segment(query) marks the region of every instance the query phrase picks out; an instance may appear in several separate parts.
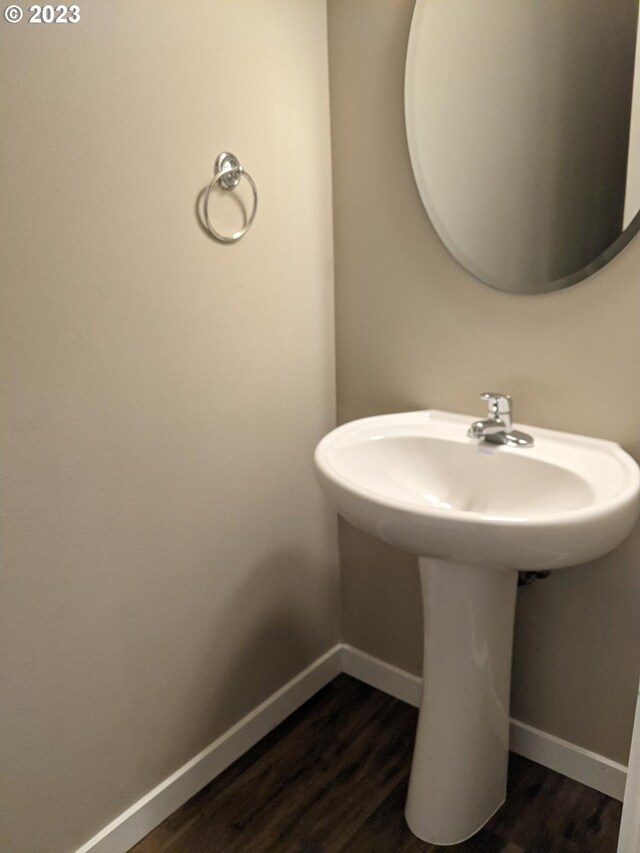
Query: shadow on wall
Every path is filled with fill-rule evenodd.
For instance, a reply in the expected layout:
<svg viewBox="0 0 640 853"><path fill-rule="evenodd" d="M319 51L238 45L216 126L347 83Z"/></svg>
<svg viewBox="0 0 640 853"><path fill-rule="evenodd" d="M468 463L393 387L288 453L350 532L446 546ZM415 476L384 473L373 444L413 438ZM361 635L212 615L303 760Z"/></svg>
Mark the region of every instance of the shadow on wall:
<svg viewBox="0 0 640 853"><path fill-rule="evenodd" d="M204 748L307 666L325 650L326 626L305 620L301 604L300 586L312 571L308 555L297 549L284 549L275 553L245 573L241 582L232 586L222 610L212 620L202 653L198 655L198 664L189 675L189 686L178 704L182 721L201 736L192 746L192 755ZM270 595L263 594L267 585Z"/></svg>
<svg viewBox="0 0 640 853"><path fill-rule="evenodd" d="M640 524L613 552L588 564L552 572L548 579L522 589L518 596L514 642L514 663L512 685L512 715L516 718L585 748L599 752L623 764L627 764L640 665L640 648L630 640L637 631L640 578L634 557L640 547ZM577 715L577 707L588 708L588 714Z"/></svg>
<svg viewBox="0 0 640 853"><path fill-rule="evenodd" d="M417 675L422 674L422 648L423 644L422 599L417 556L393 547L363 532L340 518L339 525L339 537L342 561L341 586L344 641L359 649Z"/></svg>

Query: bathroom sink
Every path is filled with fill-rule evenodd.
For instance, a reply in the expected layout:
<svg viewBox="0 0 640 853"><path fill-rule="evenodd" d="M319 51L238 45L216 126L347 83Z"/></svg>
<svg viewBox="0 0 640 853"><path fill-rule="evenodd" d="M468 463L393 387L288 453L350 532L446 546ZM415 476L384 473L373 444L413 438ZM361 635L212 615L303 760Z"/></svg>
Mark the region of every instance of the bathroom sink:
<svg viewBox="0 0 640 853"><path fill-rule="evenodd" d="M639 514L640 469L616 443L529 426L526 433L513 429L509 395L486 393L490 416L485 420L436 410L371 417L345 424L328 434L317 446L315 460L320 482L338 511L355 526L391 544L419 555L424 631L422 696L405 813L408 825L417 837L436 845L459 844L482 828L505 800L509 736L509 692L518 571L555 569L590 561L615 548L631 530Z"/></svg>
<svg viewBox="0 0 640 853"><path fill-rule="evenodd" d="M494 567L527 570L547 570L579 564L597 558L614 548L630 532L639 512L640 470L634 460L613 442L532 427L525 428L535 436L535 445L524 449L477 442L467 437L467 429L474 417L438 411L423 411L371 417L349 423L329 433L317 447L315 459L321 483L339 512L354 525L398 547L423 556Z"/></svg>

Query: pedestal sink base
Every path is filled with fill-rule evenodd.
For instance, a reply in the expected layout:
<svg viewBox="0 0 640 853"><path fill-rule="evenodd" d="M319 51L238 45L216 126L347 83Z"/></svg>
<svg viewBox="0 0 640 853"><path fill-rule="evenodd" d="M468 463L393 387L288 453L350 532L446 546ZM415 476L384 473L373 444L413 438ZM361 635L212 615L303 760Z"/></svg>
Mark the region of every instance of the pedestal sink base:
<svg viewBox="0 0 640 853"><path fill-rule="evenodd" d="M480 829L505 800L509 735L509 696L517 572L457 564L421 557L419 561L424 613L424 655L422 697L405 814L408 825L417 837L432 844L449 845L460 843Z"/></svg>
<svg viewBox="0 0 640 853"><path fill-rule="evenodd" d="M510 667L517 570L544 571L587 563L615 548L631 532L640 512L640 472L635 461L613 442L521 425L536 441L526 449L475 442L467 432L475 417L431 410L370 417L342 425L321 439L314 456L320 481L340 513L361 530L412 553L439 555L439 559L419 559L424 597L425 637L423 696L406 811L409 826L422 840L445 845L458 843L478 830L501 804L505 795L508 741Z"/></svg>

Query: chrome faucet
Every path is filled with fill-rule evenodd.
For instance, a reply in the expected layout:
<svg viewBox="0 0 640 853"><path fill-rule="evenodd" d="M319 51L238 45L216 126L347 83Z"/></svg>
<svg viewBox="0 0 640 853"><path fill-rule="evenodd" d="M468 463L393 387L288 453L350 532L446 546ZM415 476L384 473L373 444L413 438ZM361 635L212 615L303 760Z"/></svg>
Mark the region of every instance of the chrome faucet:
<svg viewBox="0 0 640 853"><path fill-rule="evenodd" d="M501 444L513 447L531 447L534 442L531 436L513 429L512 424L511 399L510 395L488 392L481 395L481 399L486 400L488 404L488 415L486 419L473 422L466 434L472 438L496 444Z"/></svg>

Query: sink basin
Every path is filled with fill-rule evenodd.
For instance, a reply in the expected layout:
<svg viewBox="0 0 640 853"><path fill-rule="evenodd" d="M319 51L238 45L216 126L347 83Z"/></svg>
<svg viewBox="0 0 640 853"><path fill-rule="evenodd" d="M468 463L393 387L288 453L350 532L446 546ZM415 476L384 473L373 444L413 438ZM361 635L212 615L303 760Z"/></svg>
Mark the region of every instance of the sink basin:
<svg viewBox="0 0 640 853"><path fill-rule="evenodd" d="M526 426L521 428L534 437L534 446L523 448L477 442L466 434L475 417L436 411L423 411L366 418L341 426L327 435L316 448L315 461L320 482L339 512L355 526L391 544L418 554L423 602L424 640L422 695L405 815L410 828L420 838L434 845L458 845L479 830L500 807L505 798L509 735L509 692L518 570L549 570L575 565L597 558L616 547L631 530L639 514L640 470L634 460L613 442Z"/></svg>
<svg viewBox="0 0 640 853"><path fill-rule="evenodd" d="M638 515L640 470L634 460L613 442L531 427L522 428L535 435L535 446L526 449L480 443L467 437L466 430L475 417L436 411L427 411L371 417L349 423L328 434L317 447L315 459L322 485L340 513L354 525L398 547L420 555L489 566L525 570L548 570L587 562L612 550L630 531Z"/></svg>

